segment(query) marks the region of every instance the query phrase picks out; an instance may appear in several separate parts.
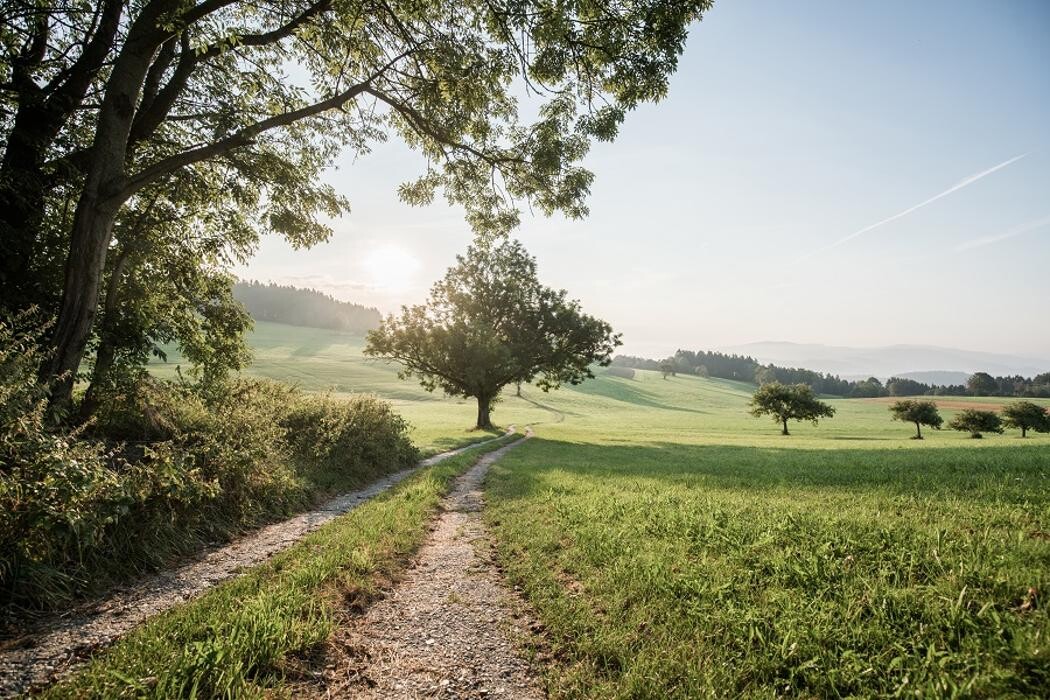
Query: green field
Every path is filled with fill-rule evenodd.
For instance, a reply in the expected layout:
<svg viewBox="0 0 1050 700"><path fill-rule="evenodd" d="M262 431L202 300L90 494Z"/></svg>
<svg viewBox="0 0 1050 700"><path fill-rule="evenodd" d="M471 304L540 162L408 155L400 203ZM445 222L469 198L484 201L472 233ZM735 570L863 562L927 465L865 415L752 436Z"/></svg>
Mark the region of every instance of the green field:
<svg viewBox="0 0 1050 700"><path fill-rule="evenodd" d="M658 373L638 370L634 379L604 376L599 368L595 380L549 393L526 387L522 399L510 391L496 407L494 418L498 424L535 425L543 437L572 440L667 442L818 449L921 448L950 446L985 447L1013 443L1014 435L990 436L981 441L970 440L967 435L947 430L923 430L928 438L920 443L909 439L915 427L891 421L885 400L830 399L838 414L818 427L807 424L791 424L792 436L784 440L773 422L748 416L746 404L754 387L740 382L684 376L662 379ZM363 356L364 338L336 331L259 322L249 339L256 358L243 374L293 383L307 390L338 394L372 393L387 399L412 423L414 439L424 448L444 446L469 439L477 408L473 400L448 398L424 391L415 381L398 379L395 365ZM153 363L152 370L161 376L174 376L177 367L187 368L176 350L168 349L168 363ZM950 402L1001 404L1008 398L945 397ZM1032 436L1026 443L1050 445L1050 436ZM947 421L955 412L949 409L942 412ZM1036 400L1049 406L1050 400Z"/></svg>
<svg viewBox="0 0 1050 700"><path fill-rule="evenodd" d="M507 397L494 416L499 423L536 424L537 437L498 464L489 482L489 517L507 573L522 587L544 623L551 693L557 697L834 696L1039 696L1050 688L1050 622L1044 597L1050 589L1050 435L1021 440L1015 431L975 440L955 431L926 431L926 441L910 440L913 426L891 421L885 401L831 400L839 413L819 426L793 424L791 437L781 437L773 421L747 416L748 384L640 371L633 380L606 376L549 394L526 387L524 398ZM391 399L414 426L416 440L430 447L464 440L475 413L472 402L443 399L397 379L394 368L360 357L361 340L326 331L261 324L252 340L258 355L250 374L296 381L306 389L373 392ZM999 404L1003 399L987 398L953 402Z"/></svg>

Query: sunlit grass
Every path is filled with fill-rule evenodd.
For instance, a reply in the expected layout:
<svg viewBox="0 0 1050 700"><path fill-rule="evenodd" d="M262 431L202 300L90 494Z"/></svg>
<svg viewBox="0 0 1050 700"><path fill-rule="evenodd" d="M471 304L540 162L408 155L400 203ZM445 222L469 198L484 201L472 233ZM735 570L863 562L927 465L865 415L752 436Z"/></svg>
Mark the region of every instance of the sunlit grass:
<svg viewBox="0 0 1050 700"><path fill-rule="evenodd" d="M756 438L749 444L714 444L707 435L668 434L666 413L654 409L647 424L626 427L582 421L544 431L559 439L535 439L497 464L488 483L489 517L508 576L523 588L545 625L551 650L550 688L554 697L855 696L1038 696L1050 686L1050 620L1042 596L1050 588L1050 449L1045 441L1006 438L973 442L949 433L922 443L893 435L902 425L884 430L863 411L841 432L858 438L815 437L811 425L789 438Z"/></svg>

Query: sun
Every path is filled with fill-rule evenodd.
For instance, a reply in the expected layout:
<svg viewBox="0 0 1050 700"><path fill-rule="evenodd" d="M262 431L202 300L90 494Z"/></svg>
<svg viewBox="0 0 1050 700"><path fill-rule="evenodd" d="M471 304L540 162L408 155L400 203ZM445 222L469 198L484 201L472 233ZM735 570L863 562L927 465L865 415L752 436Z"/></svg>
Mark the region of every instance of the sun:
<svg viewBox="0 0 1050 700"><path fill-rule="evenodd" d="M420 261L410 252L398 246L389 245L379 248L368 254L363 260L363 266L371 281L374 286L381 289L394 292L405 292L411 287L415 277L421 266Z"/></svg>

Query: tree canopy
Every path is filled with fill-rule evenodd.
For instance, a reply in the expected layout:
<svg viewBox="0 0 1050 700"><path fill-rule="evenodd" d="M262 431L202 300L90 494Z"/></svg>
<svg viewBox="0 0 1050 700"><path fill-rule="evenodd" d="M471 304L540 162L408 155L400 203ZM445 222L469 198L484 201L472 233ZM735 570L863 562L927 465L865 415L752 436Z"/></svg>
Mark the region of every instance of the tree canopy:
<svg viewBox="0 0 1050 700"><path fill-rule="evenodd" d="M967 382L967 388L971 394L978 396L987 395L992 395L998 391L998 384L995 379L989 374L985 372L977 372L970 376Z"/></svg>
<svg viewBox="0 0 1050 700"><path fill-rule="evenodd" d="M1027 431L1032 430L1039 432L1050 432L1050 412L1044 407L1029 401L1019 401L1007 405L1002 409L1003 423L1006 427L1020 429L1023 437L1027 437Z"/></svg>
<svg viewBox="0 0 1050 700"><path fill-rule="evenodd" d="M922 439L921 426L925 425L938 430L943 423L943 419L939 413L936 403L932 401L916 400L902 400L894 403L889 409L894 420L914 423L916 427L915 439Z"/></svg>
<svg viewBox="0 0 1050 700"><path fill-rule="evenodd" d="M993 411L973 409L963 409L947 424L952 429L964 432L969 432L971 437L977 439L982 438L983 433L997 433L1001 434L1004 430L1002 421L999 415Z"/></svg>
<svg viewBox="0 0 1050 700"><path fill-rule="evenodd" d="M414 375L429 392L439 388L449 395L476 398L478 405L477 428L491 428L490 410L504 385L532 381L545 392L564 383L577 384L592 376L591 364L608 365L619 338L608 323L583 313L578 302L567 298L567 291L548 288L539 282L535 260L518 241L502 238L480 237L432 289L427 304L403 307L400 315L389 315L378 328L369 333L366 354L400 362L402 379Z"/></svg>
<svg viewBox="0 0 1050 700"><path fill-rule="evenodd" d="M262 3L239 0L100 0L96 2L17 0L7 4L0 39L0 129L6 145L0 172L0 301L7 313L34 304L56 316L48 376L63 377L55 396L67 398L84 352L94 334L99 301L115 264L111 255L129 210L167 200L185 227L197 226L223 241L221 207L245 210L237 221L253 221L299 245L311 245L331 234L324 218L344 212L349 204L319 178L341 149L364 153L375 143L396 137L426 156L426 169L399 191L404 202L423 205L439 194L465 209L469 223L481 232L506 232L516 224L520 205L580 218L593 177L581 164L592 142L612 140L628 111L665 96L690 26L710 5L710 0L522 1L283 0ZM522 94L530 101L527 119L518 109ZM177 183L211 197L191 197Z"/></svg>
<svg viewBox="0 0 1050 700"><path fill-rule="evenodd" d="M835 408L817 399L811 387L805 384L784 385L778 382L770 382L760 386L752 397L750 413L757 417L768 415L782 425L782 435L789 435L788 424L789 420L812 421L815 426L822 417L834 417Z"/></svg>

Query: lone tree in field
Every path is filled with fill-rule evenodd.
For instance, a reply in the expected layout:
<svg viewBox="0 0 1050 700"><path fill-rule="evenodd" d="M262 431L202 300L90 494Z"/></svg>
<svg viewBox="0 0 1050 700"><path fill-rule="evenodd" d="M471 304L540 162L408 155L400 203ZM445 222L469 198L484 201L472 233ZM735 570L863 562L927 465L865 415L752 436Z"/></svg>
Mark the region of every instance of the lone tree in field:
<svg viewBox="0 0 1050 700"><path fill-rule="evenodd" d="M1020 401L1006 405L1002 410L1003 420L1003 426L1020 429L1022 438L1026 437L1028 429L1038 432L1050 432L1050 413L1043 407L1030 401Z"/></svg>
<svg viewBox="0 0 1050 700"><path fill-rule="evenodd" d="M939 413L936 403L932 401L918 400L902 400L894 403L889 409L895 420L914 423L917 431L913 439L923 439L920 426L925 425L939 430L943 423L943 419Z"/></svg>
<svg viewBox="0 0 1050 700"><path fill-rule="evenodd" d="M985 432L1004 433L1002 422L998 414L992 411L966 409L961 411L949 422L948 426L952 429L970 433L971 438L980 439Z"/></svg>
<svg viewBox="0 0 1050 700"><path fill-rule="evenodd" d="M834 417L835 408L817 399L811 387L805 384L786 385L779 382L771 382L762 385L755 393L750 403L750 413L757 417L768 415L782 425L782 435L789 435L788 420L809 420L816 426L821 417Z"/></svg>
<svg viewBox="0 0 1050 700"><path fill-rule="evenodd" d="M664 380L669 376L676 376L676 366L674 360L670 358L668 358L659 362L658 368Z"/></svg>
<svg viewBox="0 0 1050 700"><path fill-rule="evenodd" d="M427 304L403 308L400 316L389 315L378 328L369 333L365 354L391 359L401 363L400 377L417 376L428 392L440 388L448 395L476 398L478 406L476 428L491 429L490 411L504 385L531 382L545 392L564 383L577 384L593 376L590 365L609 366L612 352L621 342L608 323L583 313L578 302L567 298L567 293L543 286L538 279L535 260L518 241L480 237L432 289Z"/></svg>

